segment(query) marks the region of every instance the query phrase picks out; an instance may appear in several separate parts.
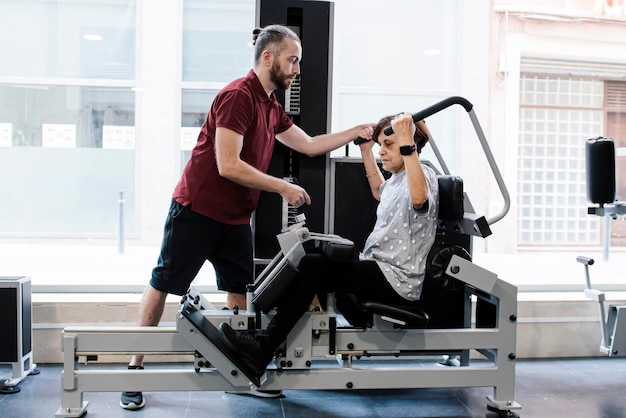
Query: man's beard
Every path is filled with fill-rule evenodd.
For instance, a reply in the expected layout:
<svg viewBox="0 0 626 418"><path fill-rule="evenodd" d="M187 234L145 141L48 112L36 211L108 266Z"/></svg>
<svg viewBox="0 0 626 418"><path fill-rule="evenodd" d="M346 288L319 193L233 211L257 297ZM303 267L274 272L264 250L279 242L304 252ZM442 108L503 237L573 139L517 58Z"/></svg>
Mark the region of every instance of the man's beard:
<svg viewBox="0 0 626 418"><path fill-rule="evenodd" d="M286 90L290 87L291 83L290 84L291 76L286 74L281 71L278 63L274 62L270 71L270 80L275 84L277 89Z"/></svg>

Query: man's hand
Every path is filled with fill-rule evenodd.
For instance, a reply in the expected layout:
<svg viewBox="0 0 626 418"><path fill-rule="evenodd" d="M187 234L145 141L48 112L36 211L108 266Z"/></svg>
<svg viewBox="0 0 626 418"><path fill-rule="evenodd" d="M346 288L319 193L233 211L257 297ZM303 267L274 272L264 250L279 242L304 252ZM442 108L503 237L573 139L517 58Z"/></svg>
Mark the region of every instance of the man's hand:
<svg viewBox="0 0 626 418"><path fill-rule="evenodd" d="M358 136L361 138L365 139L366 141L359 144L359 147L361 151L367 151L372 149L375 142L371 139L373 139L373 127L369 126L360 131Z"/></svg>
<svg viewBox="0 0 626 418"><path fill-rule="evenodd" d="M306 190L299 186L285 181L285 190L280 193L283 198L291 205L297 208L305 204L310 205L311 201L310 197L306 191Z"/></svg>

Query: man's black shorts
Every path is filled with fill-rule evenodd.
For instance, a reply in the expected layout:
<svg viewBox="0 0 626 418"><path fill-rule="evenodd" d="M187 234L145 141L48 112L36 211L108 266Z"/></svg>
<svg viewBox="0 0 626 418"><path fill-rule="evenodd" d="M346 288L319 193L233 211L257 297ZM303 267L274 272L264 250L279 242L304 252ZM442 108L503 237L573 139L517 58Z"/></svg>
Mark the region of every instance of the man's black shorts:
<svg viewBox="0 0 626 418"><path fill-rule="evenodd" d="M191 204L185 207L173 200L165 223L162 246L157 265L152 271L151 286L158 290L178 295L182 295L186 293L191 283L206 260L211 262L215 270L218 289L226 292L245 294L247 285L253 281L253 268L252 237L250 225L231 225L218 222L192 211Z"/></svg>

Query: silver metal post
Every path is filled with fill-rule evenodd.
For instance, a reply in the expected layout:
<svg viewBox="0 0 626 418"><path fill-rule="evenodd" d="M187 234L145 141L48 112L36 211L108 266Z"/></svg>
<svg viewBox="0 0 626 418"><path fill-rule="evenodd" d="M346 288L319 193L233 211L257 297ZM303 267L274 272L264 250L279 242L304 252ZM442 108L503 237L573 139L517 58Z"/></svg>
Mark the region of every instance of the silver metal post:
<svg viewBox="0 0 626 418"><path fill-rule="evenodd" d="M611 234L610 215L606 214L605 213L604 220L604 225L603 248L603 259L604 261L608 261L609 255L609 251Z"/></svg>
<svg viewBox="0 0 626 418"><path fill-rule="evenodd" d="M118 204L118 253L123 255L125 251L125 242L124 219L124 205L125 201L124 196L124 191L119 191Z"/></svg>
<svg viewBox="0 0 626 418"><path fill-rule="evenodd" d="M592 289L590 279L589 268L587 264L584 264L585 273L586 277L586 281L587 289Z"/></svg>

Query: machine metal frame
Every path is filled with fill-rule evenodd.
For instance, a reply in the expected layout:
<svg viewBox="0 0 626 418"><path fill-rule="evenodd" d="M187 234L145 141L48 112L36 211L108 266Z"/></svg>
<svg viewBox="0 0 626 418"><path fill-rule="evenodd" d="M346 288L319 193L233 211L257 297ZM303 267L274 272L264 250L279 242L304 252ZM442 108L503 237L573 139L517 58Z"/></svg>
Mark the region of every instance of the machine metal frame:
<svg viewBox="0 0 626 418"><path fill-rule="evenodd" d="M605 310L605 293L597 289L592 288L589 271L589 266L594 264L594 259L582 256L579 256L575 259L584 266L586 279L585 297L598 303L599 314L601 333L601 342L599 347L599 351L611 357L622 357L626 356L626 304L609 304L608 315Z"/></svg>
<svg viewBox="0 0 626 418"><path fill-rule="evenodd" d="M235 390L250 387L261 387L266 390L325 389L344 390L386 388L463 387L494 387L494 394L487 399L487 406L508 415L521 407L514 399L517 298L516 287L500 279L494 274L462 258L454 255L445 273L466 284L474 296L494 304L497 312L496 328L426 329L397 329L394 322L377 315L372 329L335 326L342 318L331 308L324 312L307 312L288 336L283 354L258 382L247 377L230 357L222 351L217 330L219 323L226 322L237 329L245 329L260 315L254 312L217 310L192 291L181 305L175 327L84 328L80 327L65 328L62 335L64 357L61 406L55 414L59 417L80 417L87 411L88 402L83 401L83 392L120 391L185 391ZM76 359L116 353L195 354L194 367L173 364L168 370L127 370L80 367ZM461 351L474 349L483 357L458 366L443 367L437 361L441 353ZM262 323L270 318L263 314Z"/></svg>

